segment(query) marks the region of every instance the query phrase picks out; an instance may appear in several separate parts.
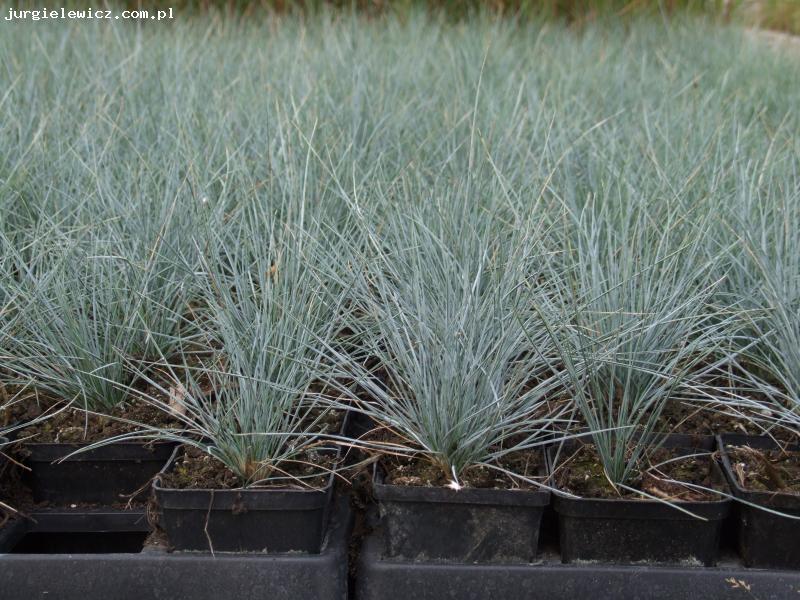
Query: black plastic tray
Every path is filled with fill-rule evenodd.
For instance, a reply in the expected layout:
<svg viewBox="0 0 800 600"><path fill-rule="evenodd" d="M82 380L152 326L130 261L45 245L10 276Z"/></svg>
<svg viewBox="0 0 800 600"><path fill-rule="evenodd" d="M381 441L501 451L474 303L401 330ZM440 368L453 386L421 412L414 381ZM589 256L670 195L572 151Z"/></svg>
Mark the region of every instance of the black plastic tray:
<svg viewBox="0 0 800 600"><path fill-rule="evenodd" d="M746 565L751 567L800 569L800 520L779 516L739 502L736 508L737 535L739 551ZM734 496L755 504L800 517L800 496L794 494L751 491L742 488L734 475L729 456L724 448L728 445L748 446L759 449L776 449L779 445L770 438L737 434L721 434L718 439L720 461ZM791 450L800 451L800 447L794 445Z"/></svg>
<svg viewBox="0 0 800 600"><path fill-rule="evenodd" d="M347 596L347 562L351 515L346 497L335 500L329 527L320 554L245 554L182 552L169 553L162 549L146 546L140 552L48 554L26 553L3 553L24 541L25 536L59 533L81 534L88 533L128 534L147 531L147 524L142 513L97 512L80 514L38 513L33 515L37 522L18 521L0 530L0 597L4 600L28 600L42 597L63 600L174 600L184 598L195 600L219 600L225 598L240 600L345 600Z"/></svg>
<svg viewBox="0 0 800 600"><path fill-rule="evenodd" d="M560 555L545 551L538 563L526 565L429 563L403 561L382 557L380 536L376 534L366 539L359 558L354 595L355 600L440 600L445 597L466 600L578 600L589 598L610 598L622 600L784 600L800 595L800 573L787 571L763 571L746 569L736 559L725 560L720 567L655 567L585 564L580 565L562 564Z"/></svg>

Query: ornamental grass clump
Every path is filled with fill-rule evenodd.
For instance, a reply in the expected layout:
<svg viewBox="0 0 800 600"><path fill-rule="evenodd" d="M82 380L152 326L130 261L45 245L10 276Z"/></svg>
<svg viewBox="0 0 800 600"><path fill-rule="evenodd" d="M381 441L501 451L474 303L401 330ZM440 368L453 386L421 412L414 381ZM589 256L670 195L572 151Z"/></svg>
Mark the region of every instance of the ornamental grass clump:
<svg viewBox="0 0 800 600"><path fill-rule="evenodd" d="M197 354L184 354L178 362L162 361L158 366L161 380L143 375L157 393L136 396L176 420L176 427L146 428L122 437L172 440L215 460L218 469L233 475L227 480L230 487L252 487L277 484L310 486L314 480L334 466L323 451L334 447L325 443L325 435L339 435L343 413L333 410L319 387L326 368L320 354L321 344L332 343L337 330L337 317L341 310L342 295L335 284L319 279L320 264L337 261L337 250L324 242L323 228L312 224L280 221L270 210L253 205L242 210L223 230L214 234L197 273L202 280L200 301L203 307L195 323L206 350ZM301 467L311 467L310 472L300 475ZM192 487L191 480L175 484Z"/></svg>
<svg viewBox="0 0 800 600"><path fill-rule="evenodd" d="M724 231L725 241L734 240L728 258L728 275L725 288L718 298L719 303L733 304L740 309L740 318L733 323L729 340L736 353L736 372L744 387L757 393L752 394L740 393L730 408L747 410L768 432L787 431L794 442L800 441L800 196L796 193L768 202L756 201L747 207L743 202L738 213L730 215Z"/></svg>
<svg viewBox="0 0 800 600"><path fill-rule="evenodd" d="M6 365L14 385L27 387L37 398L69 403L87 411L107 414L130 398L128 388L135 382L137 367L156 356L171 356L182 343L182 328L192 290L187 282L191 271L177 258L169 255L163 239L133 242L116 237L114 229L89 231L89 240L83 241L78 235L64 236L63 243L45 248L45 257L36 270L28 269L16 300L21 309L9 338L9 355Z"/></svg>
<svg viewBox="0 0 800 600"><path fill-rule="evenodd" d="M350 283L348 309L342 319L360 343L360 354L347 356L336 352L334 360L353 378L360 393L353 399L357 410L374 422L373 431L357 443L365 449L388 457L415 459L425 470L434 469L428 485L446 485L457 490L467 484L472 470L488 470L510 487L533 484L536 474L508 468L508 456L536 448L558 433L560 413L549 405L563 383L556 351L544 328L532 326L540 317L529 310L531 303L551 294L550 286L540 278L550 260L545 226L532 220L506 230L498 214L486 205L464 202L456 188L418 208L388 211L380 221L355 207L362 245L353 249L346 281ZM537 332L531 340L519 325L520 319Z"/></svg>
<svg viewBox="0 0 800 600"><path fill-rule="evenodd" d="M549 323L548 328L563 357L575 406L588 431L599 468L594 472L593 485L608 487L611 495L655 496L637 487L646 471L659 467L651 460L664 441L661 418L670 401L700 401L716 395L707 380L724 359L718 357L729 317L709 310L710 299L717 285L716 261L707 257L702 241L708 226L705 220L689 225L675 210L656 210L641 201L616 199L612 202L591 199L579 213L570 213L569 235L565 236L565 250L572 265L566 272L558 299L565 318ZM562 453L559 462L569 458Z"/></svg>

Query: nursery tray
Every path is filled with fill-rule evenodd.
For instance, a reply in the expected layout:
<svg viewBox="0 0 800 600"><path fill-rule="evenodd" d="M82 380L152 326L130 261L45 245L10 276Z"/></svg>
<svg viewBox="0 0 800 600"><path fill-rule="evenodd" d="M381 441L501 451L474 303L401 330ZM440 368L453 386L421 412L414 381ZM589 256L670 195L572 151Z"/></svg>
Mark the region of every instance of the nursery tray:
<svg viewBox="0 0 800 600"><path fill-rule="evenodd" d="M347 562L351 515L347 498L337 498L321 554L285 554L281 555L184 552L170 553L160 547L143 545L149 529L144 513L103 511L76 513L34 513L35 523L19 520L0 530L0 597L4 600L26 600L43 597L64 600L126 600L191 598L195 600L218 600L222 598L235 598L239 600L284 599L343 600L347 599Z"/></svg>
<svg viewBox="0 0 800 600"><path fill-rule="evenodd" d="M443 598L454 598L474 600L570 600L586 598L611 598L621 600L737 600L756 598L760 600L781 600L800 597L800 572L745 569L739 561L726 556L717 567L623 566L591 564L562 564L560 556L551 550L542 551L539 561L527 565L465 564L438 562L410 562L382 558L380 534L373 534L365 540L359 557L354 596L356 600L439 600Z"/></svg>

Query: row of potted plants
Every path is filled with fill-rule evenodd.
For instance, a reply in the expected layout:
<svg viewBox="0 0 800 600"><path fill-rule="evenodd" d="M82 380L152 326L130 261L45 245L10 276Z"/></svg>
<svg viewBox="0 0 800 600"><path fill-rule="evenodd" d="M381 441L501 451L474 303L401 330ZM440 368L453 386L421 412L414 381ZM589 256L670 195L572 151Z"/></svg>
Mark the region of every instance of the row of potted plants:
<svg viewBox="0 0 800 600"><path fill-rule="evenodd" d="M264 244L263 231L272 216L253 207L211 240L197 267L201 280L187 296L178 257L157 238L142 262L116 261L100 246L76 261L40 255L35 270L10 248L4 336L10 355L4 365L9 396L31 423L14 425L35 502L105 503L142 501L153 478L155 511L174 548L220 551L318 551L341 449L357 446L376 460L374 491L383 517L387 554L418 560L529 561L534 557L540 514L554 489L565 560L682 560L713 564L721 522L734 495L756 511L744 490L758 484L770 492L793 491L792 450L739 450L729 468L733 494L709 457L714 439L664 438L661 434L673 408L689 405L738 415L750 429L795 434L790 387L761 385L732 368L746 353L727 349L738 313L713 309L714 271L695 230L669 211L656 229L647 206L634 205L583 212L570 233L575 262L567 271L547 243L546 222L526 218L505 234L485 208L442 213L434 204L388 213L377 219L354 205L352 238L329 237L323 228L273 226ZM348 435L342 416L353 409L371 424L361 436ZM792 503L768 507L782 531L790 530ZM670 531L670 545L642 525L649 518Z"/></svg>
<svg viewBox="0 0 800 600"><path fill-rule="evenodd" d="M723 434L716 438L669 434L659 443L664 465L652 468L650 485L641 486L652 498L572 495L576 481L596 486L601 482L585 479L586 457L595 451L592 442L572 440L529 453L524 460L534 463L530 477L542 486L519 490L477 473L462 489L430 485L414 474L414 462L387 455L372 466L374 496L380 512L385 556L404 560L467 563L529 563L535 561L542 514L551 503L558 517L561 559L565 562L607 562L620 564L667 563L712 566L716 563L724 521L736 511L738 549L746 567L795 569L799 567L796 546L800 512L796 493L781 490L792 484L778 461L796 461L799 449L783 447L770 437ZM49 506L109 504L147 488L153 490L152 504L172 549L219 552L319 552L325 535L334 489L334 472L342 469L341 454L331 448L327 474L317 476L307 487L276 485L246 488L226 486L222 480L185 483L191 459L205 460L189 445L119 442L72 456L75 443L22 443L22 462L29 470L34 503L46 500ZM690 473L695 479L678 482L662 472L669 461L676 472ZM662 475L659 483L683 489L671 497L660 495L656 474ZM344 419L343 434L354 431ZM55 462L40 460L45 451Z"/></svg>

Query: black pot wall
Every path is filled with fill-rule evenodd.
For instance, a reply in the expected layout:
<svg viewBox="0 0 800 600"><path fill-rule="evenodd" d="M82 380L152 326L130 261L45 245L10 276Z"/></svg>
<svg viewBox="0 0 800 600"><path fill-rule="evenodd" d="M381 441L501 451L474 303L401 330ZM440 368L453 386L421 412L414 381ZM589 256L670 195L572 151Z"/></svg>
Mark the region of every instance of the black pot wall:
<svg viewBox="0 0 800 600"><path fill-rule="evenodd" d="M144 500L149 492L149 482L163 467L173 452L174 443L119 442L80 453L59 463L66 456L88 444L42 443L32 443L23 445L27 455L24 462L29 469L24 476L36 502L45 501L60 505L91 503L106 504L125 502L133 498Z"/></svg>
<svg viewBox="0 0 800 600"><path fill-rule="evenodd" d="M157 479L153 486L159 513L159 525L166 533L173 548L179 550L226 552L260 552L277 553L296 552L319 553L327 521L333 488L333 473L324 489L314 490L245 489L239 490L193 490L164 488ZM164 472L172 468L179 452L177 447Z"/></svg>
<svg viewBox="0 0 800 600"><path fill-rule="evenodd" d="M759 568L794 569L800 568L800 520L779 516L742 503L738 503L735 509L737 526L737 543L740 554L746 566ZM735 497L757 505L800 517L800 496L792 494L749 491L741 487L733 471L730 457L726 450L727 445L748 446L757 449L769 450L778 448L778 444L768 437L751 436L736 434L724 434L719 436L720 461L726 477ZM794 446L791 450L800 451L800 447Z"/></svg>
<svg viewBox="0 0 800 600"><path fill-rule="evenodd" d="M676 502L675 504L707 520L697 519L663 503L652 500L603 499L573 498L556 492L553 497L553 505L559 517L559 536L562 561L568 563L579 561L591 561L620 564L643 563L662 563L712 566L716 563L723 523L731 508L730 499L707 502ZM712 451L714 438L704 439L687 436L669 436L663 446L691 451ZM712 463L720 482L724 482L724 476L716 465ZM551 466L555 449L550 448L548 461ZM563 452L569 453L574 444L565 445Z"/></svg>
<svg viewBox="0 0 800 600"><path fill-rule="evenodd" d="M378 503L384 538L384 552L386 556L415 561L441 560L465 563L532 562L536 555L542 514L549 501L549 491L496 490L490 489L464 489L457 491L449 489L390 485L383 483L382 471L376 468L374 480L374 494Z"/></svg>

